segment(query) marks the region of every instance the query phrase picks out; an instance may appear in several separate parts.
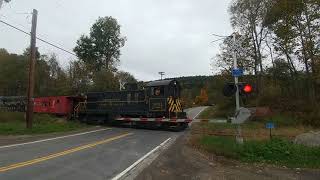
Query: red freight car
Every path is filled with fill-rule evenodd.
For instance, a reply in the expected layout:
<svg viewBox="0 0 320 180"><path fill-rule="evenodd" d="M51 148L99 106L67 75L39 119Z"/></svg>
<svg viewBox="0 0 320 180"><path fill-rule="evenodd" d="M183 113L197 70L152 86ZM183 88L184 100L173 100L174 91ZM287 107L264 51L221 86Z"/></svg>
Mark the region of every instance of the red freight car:
<svg viewBox="0 0 320 180"><path fill-rule="evenodd" d="M72 115L74 105L74 101L75 97L69 96L52 96L50 97L40 97L34 98L34 112L38 113L42 113L53 114L61 116L70 117L70 115Z"/></svg>

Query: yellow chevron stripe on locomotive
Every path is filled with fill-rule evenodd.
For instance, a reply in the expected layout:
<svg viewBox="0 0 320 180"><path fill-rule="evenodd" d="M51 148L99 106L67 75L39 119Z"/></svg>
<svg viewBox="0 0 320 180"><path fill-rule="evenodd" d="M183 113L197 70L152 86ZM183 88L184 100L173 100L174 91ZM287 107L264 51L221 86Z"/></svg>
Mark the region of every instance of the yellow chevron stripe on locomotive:
<svg viewBox="0 0 320 180"><path fill-rule="evenodd" d="M175 99L174 98L170 96L167 100L168 106L169 113L170 112L182 112L182 106L179 98Z"/></svg>

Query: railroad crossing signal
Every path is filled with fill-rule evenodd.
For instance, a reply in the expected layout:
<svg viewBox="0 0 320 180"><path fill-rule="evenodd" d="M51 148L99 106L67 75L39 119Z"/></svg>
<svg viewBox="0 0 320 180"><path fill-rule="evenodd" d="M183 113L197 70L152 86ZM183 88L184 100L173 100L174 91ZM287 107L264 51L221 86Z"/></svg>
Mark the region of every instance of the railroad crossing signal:
<svg viewBox="0 0 320 180"><path fill-rule="evenodd" d="M251 85L247 83L242 83L244 82L238 84L238 86L240 95L248 95L252 93L253 89L252 85Z"/></svg>
<svg viewBox="0 0 320 180"><path fill-rule="evenodd" d="M223 95L227 97L231 97L232 96L236 93L237 89L234 83L229 83L225 84L225 85L223 89Z"/></svg>
<svg viewBox="0 0 320 180"><path fill-rule="evenodd" d="M247 39L247 37L238 35L236 33L232 36L236 36L238 37L233 39L231 38L226 39L226 43L230 46L227 46L228 50L228 51L232 52L236 52L240 53L240 52L244 53L247 52L247 49L243 48L243 44Z"/></svg>
<svg viewBox="0 0 320 180"><path fill-rule="evenodd" d="M236 92L237 91L237 87L238 87L239 91L239 94L242 95L247 95L252 93L253 92L253 88L251 84L242 82L238 83L238 85L237 86L232 82L228 82L230 83L226 83L223 89L223 95L227 97L229 97L233 96Z"/></svg>
<svg viewBox="0 0 320 180"><path fill-rule="evenodd" d="M246 84L243 88L243 91L246 93L251 93L253 89L251 85L250 84Z"/></svg>

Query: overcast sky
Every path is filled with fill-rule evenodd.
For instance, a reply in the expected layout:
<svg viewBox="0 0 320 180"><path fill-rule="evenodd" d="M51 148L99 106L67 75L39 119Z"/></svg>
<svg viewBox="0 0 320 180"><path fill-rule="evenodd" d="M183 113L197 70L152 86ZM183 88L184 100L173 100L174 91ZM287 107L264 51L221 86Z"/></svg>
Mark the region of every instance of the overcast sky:
<svg viewBox="0 0 320 180"><path fill-rule="evenodd" d="M81 34L88 34L91 26L99 16L112 16L116 18L121 26L121 34L127 37L127 41L125 45L122 49L121 63L119 69L127 71L131 73L140 80L151 80L159 78L158 71L166 71L166 77L172 77L196 75L207 75L212 74L210 65L211 59L218 51L219 43L209 43L213 40L218 38L210 35L212 33L229 35L233 32L229 22L228 6L230 5L231 0L112 0L92 0L88 1L72 0L12 0L9 4L5 4L0 11L0 19L8 22L20 28L30 31L31 23L31 15L25 13L31 12L33 8L39 10L38 23L38 36L65 48L69 50L73 49L77 40ZM29 45L29 37L0 23L0 48L4 48L13 53L22 53L25 48ZM76 59L73 56L40 42L36 42L41 53L56 53L59 59L59 63L65 67L71 59Z"/></svg>

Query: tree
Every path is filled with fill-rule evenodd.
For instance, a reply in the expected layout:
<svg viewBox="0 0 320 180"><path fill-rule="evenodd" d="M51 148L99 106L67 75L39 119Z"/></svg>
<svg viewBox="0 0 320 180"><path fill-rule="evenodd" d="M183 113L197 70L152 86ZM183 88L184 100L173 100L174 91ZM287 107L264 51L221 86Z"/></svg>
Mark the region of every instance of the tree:
<svg viewBox="0 0 320 180"><path fill-rule="evenodd" d="M27 75L27 61L25 57L20 55L8 53L5 49L0 49L0 73L1 71L0 80L0 96L10 96L25 95L26 90L27 78L26 73Z"/></svg>
<svg viewBox="0 0 320 180"><path fill-rule="evenodd" d="M230 72L233 68L234 64L233 55L234 52L231 50L231 46L230 42L234 41L233 40L232 37L227 37L220 46L220 49L221 53L217 54L215 58L213 60L212 66L217 66L221 68L221 71L226 71ZM238 66L251 74L254 70L254 60L251 53L251 49L248 37L241 45L247 51L237 51L236 54L237 58ZM240 38L240 35L239 37L236 38Z"/></svg>
<svg viewBox="0 0 320 180"><path fill-rule="evenodd" d="M117 78L116 79L116 75L114 72L106 70L100 70L102 71L95 72L93 76L93 84L91 88L92 91L106 91L115 90L119 90L119 82Z"/></svg>
<svg viewBox="0 0 320 180"><path fill-rule="evenodd" d="M118 71L116 77L117 75L117 79L122 83L126 84L127 83L137 83L137 81L133 75L128 72L122 71Z"/></svg>
<svg viewBox="0 0 320 180"><path fill-rule="evenodd" d="M81 61L83 61L90 71L100 71L102 69L115 72L117 64L120 60L119 59L121 54L119 49L124 46L126 39L125 37L121 36L120 30L120 26L115 18L109 16L107 17L101 17L95 22L91 28L89 36L83 34L78 41L74 51L77 55Z"/></svg>
<svg viewBox="0 0 320 180"><path fill-rule="evenodd" d="M68 87L67 79L68 79L66 71L63 70L59 63L56 55L54 54L50 54L48 57L47 55L45 60L48 68L47 74L48 78L47 86L48 84L48 90L47 94L52 95L65 95L71 93L71 89L69 85Z"/></svg>
<svg viewBox="0 0 320 180"><path fill-rule="evenodd" d="M2 48L0 48L0 55L3 55L1 56L5 55L9 55L8 51L6 49Z"/></svg>
<svg viewBox="0 0 320 180"><path fill-rule="evenodd" d="M233 27L237 30L239 30L241 34L247 36L250 41L250 45L247 47L251 47L252 56L254 61L254 72L257 77L257 82L258 89L262 90L262 77L264 68L263 67L263 63L262 44L268 33L268 29L263 26L263 19L267 11L267 7L270 0L235 0L230 7L231 19L231 23Z"/></svg>
<svg viewBox="0 0 320 180"><path fill-rule="evenodd" d="M69 86L71 89L71 94L75 94L87 92L89 90L90 82L92 82L92 76L88 71L86 68L86 67L82 61L70 61L68 71L67 69L68 75L68 82Z"/></svg>
<svg viewBox="0 0 320 180"><path fill-rule="evenodd" d="M11 1L12 0L0 0L0 9L1 9L3 2L3 1L7 3Z"/></svg>
<svg viewBox="0 0 320 180"><path fill-rule="evenodd" d="M208 103L208 96L207 92L205 88L202 88L200 92L200 96L196 96L195 101L196 104L203 105L207 105Z"/></svg>
<svg viewBox="0 0 320 180"><path fill-rule="evenodd" d="M28 47L24 50L23 55L24 56L28 58L30 57L31 50L30 47ZM36 59L39 59L41 55L39 51L38 52L38 48L36 48Z"/></svg>
<svg viewBox="0 0 320 180"><path fill-rule="evenodd" d="M265 17L264 21L264 25L273 31L276 36L274 40L275 49L279 52L281 52L286 58L290 67L291 74L296 73L296 70L294 66L294 61L292 57L294 57L304 64L304 69L306 73L307 81L306 81L309 93L309 99L314 102L315 92L317 92L316 86L316 81L319 71L317 67L317 56L319 56L319 40L320 26L319 22L320 16L320 0L285 0L279 1L273 0L268 8L268 12Z"/></svg>

